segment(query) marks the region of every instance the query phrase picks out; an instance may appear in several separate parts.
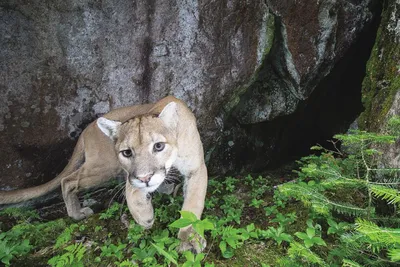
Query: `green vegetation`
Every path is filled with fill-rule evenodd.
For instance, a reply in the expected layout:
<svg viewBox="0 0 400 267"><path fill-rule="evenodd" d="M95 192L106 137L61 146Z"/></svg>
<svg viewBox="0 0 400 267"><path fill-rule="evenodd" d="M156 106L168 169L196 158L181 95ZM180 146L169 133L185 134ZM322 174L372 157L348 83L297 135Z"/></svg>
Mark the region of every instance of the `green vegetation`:
<svg viewBox="0 0 400 267"><path fill-rule="evenodd" d="M116 202L114 202L106 211L100 214L99 219L101 220L105 220L113 218L117 220L118 219L120 214L122 210L122 206L120 203Z"/></svg>
<svg viewBox="0 0 400 267"><path fill-rule="evenodd" d="M400 262L400 234L398 212L400 197L398 186L400 182L399 170L384 163L381 148L392 145L398 138L400 118L389 120L392 135L355 131L346 135L337 135L332 151L318 146L312 148L318 153L299 160L299 169L284 176L288 182L278 185L270 183L282 177L282 173L271 172L265 177L260 176L230 177L223 179L210 179L204 215L202 221L189 212L179 212L182 202L182 197L173 198L167 195L154 194L156 222L152 229L144 230L132 221L128 230L120 218L128 210L121 203L114 203L105 211L80 222L73 222L67 218L45 222L35 213L18 209L8 209L1 212L0 261L7 266L120 266L316 266L394 266ZM196 255L189 251L178 253L180 242L176 237L179 228L192 226L196 233L191 238L200 243L202 238L207 239L207 246L203 252ZM340 141L342 149L335 148Z"/></svg>
<svg viewBox="0 0 400 267"><path fill-rule="evenodd" d="M279 193L301 201L306 206L310 209L309 217L319 222L315 226L308 220L306 233L298 233L294 234L305 243L291 243L285 262L296 265L313 263L324 266L386 266L397 265L400 260L400 229L394 228L399 223L397 207L400 202L400 193L398 189L400 184L399 169L386 166L383 154L380 150L394 143L398 139L398 135L368 133L363 131L354 131L350 134L335 136L342 144L343 150L327 150L319 146L312 148L321 151L320 156L311 156L303 158L296 182L284 184L279 187ZM392 133L398 133L399 118L393 118L388 122L392 127ZM316 246L328 247L328 250ZM315 229L319 229L317 235Z"/></svg>
<svg viewBox="0 0 400 267"><path fill-rule="evenodd" d="M23 255L29 253L32 247L29 243L29 240L23 239L25 240L19 241L20 234L16 231L13 231L13 232L9 234L3 233L0 234L0 259L2 263L6 265L10 265L10 260L14 258L15 257Z"/></svg>
<svg viewBox="0 0 400 267"><path fill-rule="evenodd" d="M83 257L85 252L86 252L86 248L81 244L83 243L75 243L64 248L65 252L64 254L55 256L53 258L49 259L48 264L49 264L54 267L54 266L58 267L69 266L75 266L77 267L84 266L81 260L82 260Z"/></svg>

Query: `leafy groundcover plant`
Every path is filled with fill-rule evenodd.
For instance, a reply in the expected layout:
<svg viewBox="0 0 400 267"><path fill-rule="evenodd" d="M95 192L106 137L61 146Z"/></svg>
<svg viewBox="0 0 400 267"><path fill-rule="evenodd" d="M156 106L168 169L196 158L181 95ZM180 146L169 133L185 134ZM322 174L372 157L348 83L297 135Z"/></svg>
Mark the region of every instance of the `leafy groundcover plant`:
<svg viewBox="0 0 400 267"><path fill-rule="evenodd" d="M260 176L255 178L250 175L243 177L210 180L209 193L203 220L198 220L194 214L185 211L179 212L183 199L179 197L173 198L167 195L154 195L155 215L157 219L152 229L145 230L131 221L128 229L121 219L128 211L125 205L115 202L106 211L79 222L75 222L67 218L50 221L43 220L36 214L29 214L27 210L7 209L0 212L0 245L4 246L4 255L0 253L0 260L7 266L153 266L240 266L248 265L265 266L276 261L279 255L283 256L285 240L290 240L291 236L285 233L284 228L295 220L293 214L286 216L279 212L269 216L274 222L269 224L265 210L272 199L272 186L268 185L269 179ZM190 226L199 234L192 237L196 239L199 235L207 239L207 246L202 253L196 255L189 251L178 253L180 241L176 238L179 228ZM271 248L267 247L266 241L270 242ZM17 214L21 217L13 218Z"/></svg>
<svg viewBox="0 0 400 267"><path fill-rule="evenodd" d="M355 131L345 135L337 135L331 151L315 145L316 155L306 157L299 161L297 167L292 165L257 176L251 175L210 179L203 220L199 220L190 212L179 212L182 202L182 197L154 194L156 223L151 230L145 230L131 221L128 228L126 218L129 213L125 205L117 202L111 203L108 210L77 223L67 218L49 221L41 218L31 210L7 209L0 212L0 261L7 266L194 266L392 266L396 266L400 260L400 232L397 206L400 201L398 189L399 179L399 170L387 164L381 150L395 144L398 138L397 131L380 134ZM193 236L195 242L201 236L207 240L207 246L202 253L196 255L189 251L182 253L177 252L180 242L176 237L179 228L192 226L198 234ZM395 118L389 123L393 129L399 129L399 120Z"/></svg>

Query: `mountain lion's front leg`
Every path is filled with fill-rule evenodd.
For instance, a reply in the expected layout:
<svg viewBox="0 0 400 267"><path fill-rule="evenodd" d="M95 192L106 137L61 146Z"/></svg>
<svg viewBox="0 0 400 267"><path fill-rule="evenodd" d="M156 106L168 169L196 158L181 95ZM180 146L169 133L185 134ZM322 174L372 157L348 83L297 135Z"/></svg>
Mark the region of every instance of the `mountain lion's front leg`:
<svg viewBox="0 0 400 267"><path fill-rule="evenodd" d="M184 201L183 206L181 210L193 212L200 220L202 212L203 212L208 180L207 175L207 170L204 162L199 169L191 174L189 177L185 177L185 184ZM195 232L191 226L183 228L179 229L178 237L181 241L180 249L181 251L190 250L196 253L200 253L204 249L206 245L206 240L199 236Z"/></svg>

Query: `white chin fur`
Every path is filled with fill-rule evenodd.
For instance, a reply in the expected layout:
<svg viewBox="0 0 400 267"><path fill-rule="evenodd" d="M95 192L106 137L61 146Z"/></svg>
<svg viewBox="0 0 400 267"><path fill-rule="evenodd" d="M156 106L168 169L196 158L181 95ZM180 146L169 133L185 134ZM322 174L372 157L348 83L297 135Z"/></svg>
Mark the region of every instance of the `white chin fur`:
<svg viewBox="0 0 400 267"><path fill-rule="evenodd" d="M150 193L155 191L163 182L165 178L165 175L161 174L154 174L151 178L149 183L148 184L149 186L145 185L147 184L137 179L134 179L132 182L132 186L140 189L145 192Z"/></svg>

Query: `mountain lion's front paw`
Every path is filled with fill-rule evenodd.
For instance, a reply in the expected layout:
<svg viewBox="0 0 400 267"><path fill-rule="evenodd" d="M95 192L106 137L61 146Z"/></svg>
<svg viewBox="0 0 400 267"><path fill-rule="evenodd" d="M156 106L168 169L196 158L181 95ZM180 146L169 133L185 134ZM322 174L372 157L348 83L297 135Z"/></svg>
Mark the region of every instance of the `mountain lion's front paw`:
<svg viewBox="0 0 400 267"><path fill-rule="evenodd" d="M192 227L179 229L178 237L181 241L181 243L179 249L180 252L187 251L187 250L191 251L195 254L199 254L200 253L205 249L206 245L206 240L195 232Z"/></svg>
<svg viewBox="0 0 400 267"><path fill-rule="evenodd" d="M76 211L72 211L70 210L68 211L68 215L75 220L79 221L89 217L90 216L94 214L93 210L92 209L88 207L84 207Z"/></svg>
<svg viewBox="0 0 400 267"><path fill-rule="evenodd" d="M85 208L81 208L80 211L83 216L83 218L81 219L87 218L95 213L93 211L92 209L88 207L83 207Z"/></svg>

